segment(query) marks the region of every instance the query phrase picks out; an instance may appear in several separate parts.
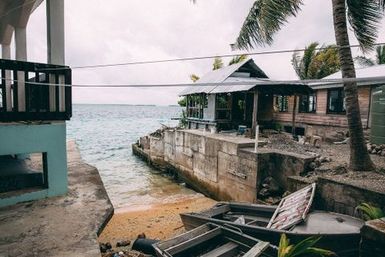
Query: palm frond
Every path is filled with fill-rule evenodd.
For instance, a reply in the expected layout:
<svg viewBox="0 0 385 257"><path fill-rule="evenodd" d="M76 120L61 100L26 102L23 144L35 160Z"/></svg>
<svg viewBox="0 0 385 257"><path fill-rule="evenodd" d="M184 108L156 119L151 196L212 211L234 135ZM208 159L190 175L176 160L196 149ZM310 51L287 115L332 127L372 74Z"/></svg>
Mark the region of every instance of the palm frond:
<svg viewBox="0 0 385 257"><path fill-rule="evenodd" d="M379 208L367 203L362 203L356 207L356 209L361 211L364 219L367 220L379 219L380 218L385 217L385 213Z"/></svg>
<svg viewBox="0 0 385 257"><path fill-rule="evenodd" d="M299 51L297 51L293 53L291 61L293 67L297 75L301 80L303 76L302 69L302 59Z"/></svg>
<svg viewBox="0 0 385 257"><path fill-rule="evenodd" d="M385 45L381 45L376 47L376 58L377 64L385 64Z"/></svg>
<svg viewBox="0 0 385 257"><path fill-rule="evenodd" d="M300 78L303 79L308 78L309 69L312 62L317 53L316 50L317 46L319 45L318 42L314 42L309 45L309 46L305 48L304 54L302 60L303 69L304 75L303 73L304 78Z"/></svg>
<svg viewBox="0 0 385 257"><path fill-rule="evenodd" d="M372 50L378 34L378 29L383 13L382 14L383 9L379 7L379 2L372 0L346 0L348 10L347 14L349 22L354 32L357 39L360 44L363 51ZM379 1L385 1L381 0Z"/></svg>
<svg viewBox="0 0 385 257"><path fill-rule="evenodd" d="M239 49L245 49L252 48L254 44L263 45L272 43L274 34L279 31L282 25L287 22L287 19L292 16L296 16L302 4L302 0L256 0L253 5L242 27L235 44L235 47Z"/></svg>
<svg viewBox="0 0 385 257"><path fill-rule="evenodd" d="M236 56L231 59L228 65L232 65L238 63L239 63L247 59L247 55L238 55L240 56Z"/></svg>
<svg viewBox="0 0 385 257"><path fill-rule="evenodd" d="M358 56L354 58L354 60L359 66L363 67L367 67L375 65L375 62L371 59L364 56Z"/></svg>

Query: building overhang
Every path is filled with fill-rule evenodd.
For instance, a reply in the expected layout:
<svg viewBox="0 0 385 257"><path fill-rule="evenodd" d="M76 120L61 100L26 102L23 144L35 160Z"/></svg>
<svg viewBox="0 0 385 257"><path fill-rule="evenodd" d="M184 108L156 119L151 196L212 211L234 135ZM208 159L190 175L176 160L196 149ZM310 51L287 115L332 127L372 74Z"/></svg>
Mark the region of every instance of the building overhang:
<svg viewBox="0 0 385 257"><path fill-rule="evenodd" d="M0 43L7 45L11 43L13 32L15 27L25 28L27 25L30 16L35 9L41 4L43 0L2 0L0 3Z"/></svg>

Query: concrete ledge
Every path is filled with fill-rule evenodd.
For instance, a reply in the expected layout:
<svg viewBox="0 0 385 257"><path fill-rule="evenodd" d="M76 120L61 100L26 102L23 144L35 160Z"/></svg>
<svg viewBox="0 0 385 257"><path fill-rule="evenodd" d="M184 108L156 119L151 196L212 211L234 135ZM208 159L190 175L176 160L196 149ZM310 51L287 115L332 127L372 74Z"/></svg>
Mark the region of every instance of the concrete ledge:
<svg viewBox="0 0 385 257"><path fill-rule="evenodd" d="M361 230L361 236L362 236L360 256L364 257L368 256L373 257L383 257L385 254L385 218L380 219L367 221Z"/></svg>
<svg viewBox="0 0 385 257"><path fill-rule="evenodd" d="M68 176L69 186L67 195L22 203L11 206L0 208L0 255L9 257L16 256L20 257L27 256L78 256L83 257L100 256L99 247L97 237L101 230L113 213L113 207L104 188L102 181L96 168L84 163L74 142L70 142L67 147L68 153Z"/></svg>

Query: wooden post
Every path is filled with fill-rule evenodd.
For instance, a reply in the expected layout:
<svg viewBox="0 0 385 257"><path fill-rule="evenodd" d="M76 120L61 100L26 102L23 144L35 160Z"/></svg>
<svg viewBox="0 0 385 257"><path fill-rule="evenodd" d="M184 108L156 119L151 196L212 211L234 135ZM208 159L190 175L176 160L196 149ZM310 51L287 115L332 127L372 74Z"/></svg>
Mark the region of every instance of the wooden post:
<svg viewBox="0 0 385 257"><path fill-rule="evenodd" d="M256 127L258 122L257 118L258 110L258 96L259 92L256 90L254 93L253 108L252 125L252 137L253 137L256 130Z"/></svg>
<svg viewBox="0 0 385 257"><path fill-rule="evenodd" d="M292 132L293 138L296 134L295 132L296 130L296 117L297 101L297 95L294 95L294 100L292 114Z"/></svg>
<svg viewBox="0 0 385 257"><path fill-rule="evenodd" d="M259 125L256 126L255 135L255 147L254 151L256 154L258 149L259 135Z"/></svg>

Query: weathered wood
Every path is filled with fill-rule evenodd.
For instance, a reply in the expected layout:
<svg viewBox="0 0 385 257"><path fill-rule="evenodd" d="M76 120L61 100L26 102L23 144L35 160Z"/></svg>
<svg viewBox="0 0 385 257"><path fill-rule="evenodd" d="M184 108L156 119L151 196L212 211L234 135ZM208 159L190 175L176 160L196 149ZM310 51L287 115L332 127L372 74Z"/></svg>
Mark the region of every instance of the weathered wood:
<svg viewBox="0 0 385 257"><path fill-rule="evenodd" d="M206 224L207 225L200 226L194 229L180 235L176 237L160 243L158 243L158 247L161 249L165 249L169 248L174 245L177 245L185 241L190 239L207 232L211 230L210 226Z"/></svg>
<svg viewBox="0 0 385 257"><path fill-rule="evenodd" d="M259 92L257 91L254 92L253 106L252 123L252 137L256 136L255 135L255 132L258 121L258 98Z"/></svg>
<svg viewBox="0 0 385 257"><path fill-rule="evenodd" d="M294 95L294 101L292 113L292 135L295 136L296 134L296 121L297 105L297 97L298 99L297 95Z"/></svg>
<svg viewBox="0 0 385 257"><path fill-rule="evenodd" d="M197 236L189 240L184 241L177 245L175 245L166 249L167 252L172 255L176 254L191 248L200 244L217 236L221 234L221 229L222 228L218 227L214 229Z"/></svg>
<svg viewBox="0 0 385 257"><path fill-rule="evenodd" d="M229 242L225 244L205 254L201 255L201 257L228 257L235 256L238 246L236 243L232 242Z"/></svg>
<svg viewBox="0 0 385 257"><path fill-rule="evenodd" d="M261 255L269 246L269 244L270 243L261 241L249 250L243 257L257 257Z"/></svg>
<svg viewBox="0 0 385 257"><path fill-rule="evenodd" d="M71 87L59 88L54 86L40 85L35 83L43 82L47 82L49 77L57 77L62 78L63 83L67 85L71 85L71 71L69 67L65 66L54 65L19 61L0 59L0 67L2 79L1 86L3 93L3 107L0 112L0 122L25 121L58 120L69 120L72 115L72 110ZM42 95L47 88L55 88L52 98L42 97ZM43 71L45 75L45 81L40 81L39 76ZM52 106L51 111L47 110L50 102L56 104ZM30 73L35 74L35 78L29 78ZM58 106L59 102L58 99L61 99L62 106ZM54 83L59 81L58 79L50 81ZM12 83L12 95L10 87ZM9 75L12 70L13 76ZM13 102L13 108L11 105Z"/></svg>
<svg viewBox="0 0 385 257"><path fill-rule="evenodd" d="M207 210L203 212L202 213L202 214L207 215L211 217L228 212L229 210L230 212L230 208L228 204L224 205Z"/></svg>

